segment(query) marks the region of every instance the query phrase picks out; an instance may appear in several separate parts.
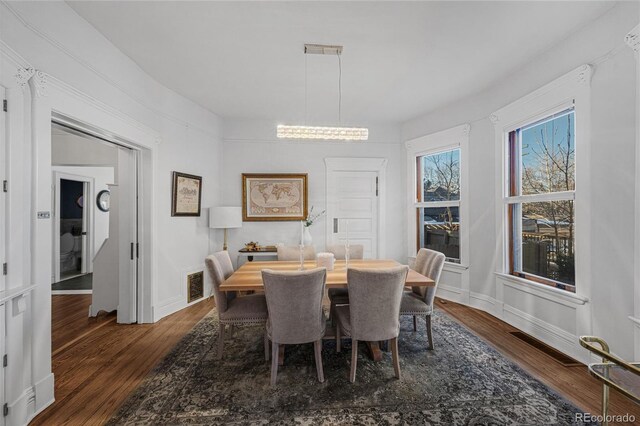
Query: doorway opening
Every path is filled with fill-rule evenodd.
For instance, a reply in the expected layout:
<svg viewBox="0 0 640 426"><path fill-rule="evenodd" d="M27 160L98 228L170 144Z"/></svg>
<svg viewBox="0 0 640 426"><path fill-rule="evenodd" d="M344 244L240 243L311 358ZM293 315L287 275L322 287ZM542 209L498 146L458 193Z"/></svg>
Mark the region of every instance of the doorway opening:
<svg viewBox="0 0 640 426"><path fill-rule="evenodd" d="M136 296L138 288L137 258L130 249L137 243L137 183L137 150L53 121L51 131L51 146L53 218L52 301L53 310L52 325L53 353L65 347L105 324L113 322L133 323L138 321Z"/></svg>
<svg viewBox="0 0 640 426"><path fill-rule="evenodd" d="M53 266L54 276L52 290L57 292L62 291L91 290L92 254L88 242L93 236L93 225L90 215L90 208L86 204L86 200L90 200L92 196L91 191L93 184L93 178L86 176L69 175L54 171L54 198L55 202L54 211L54 259Z"/></svg>

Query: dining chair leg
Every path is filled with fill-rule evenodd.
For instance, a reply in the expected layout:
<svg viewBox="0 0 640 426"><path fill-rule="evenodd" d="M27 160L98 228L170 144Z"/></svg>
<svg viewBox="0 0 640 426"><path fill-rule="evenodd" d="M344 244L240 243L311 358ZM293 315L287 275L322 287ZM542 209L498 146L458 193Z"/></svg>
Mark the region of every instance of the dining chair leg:
<svg viewBox="0 0 640 426"><path fill-rule="evenodd" d="M264 337L264 346L265 360L268 361L269 361L269 339L266 331L265 330Z"/></svg>
<svg viewBox="0 0 640 426"><path fill-rule="evenodd" d="M417 331L417 318L414 314L413 319L413 330L414 332Z"/></svg>
<svg viewBox="0 0 640 426"><path fill-rule="evenodd" d="M233 337L235 329L234 325L232 323L229 327L229 336L232 337Z"/></svg>
<svg viewBox="0 0 640 426"><path fill-rule="evenodd" d="M433 342L432 334L431 321L431 315L427 315L426 318L426 324L427 334L429 346L428 350L432 350L434 349Z"/></svg>
<svg viewBox="0 0 640 426"><path fill-rule="evenodd" d="M314 342L314 347L316 367L319 382L323 383L324 381L323 367L322 360L322 341L321 339L319 340Z"/></svg>
<svg viewBox="0 0 640 426"><path fill-rule="evenodd" d="M279 346L276 342L272 342L272 346L271 359L272 357L271 366L271 385L272 387L276 385L277 374L278 368L278 360Z"/></svg>
<svg viewBox="0 0 640 426"><path fill-rule="evenodd" d="M352 339L352 355L351 364L350 375L349 379L351 383L354 383L355 381L357 362L358 348L358 341L354 339Z"/></svg>
<svg viewBox="0 0 640 426"><path fill-rule="evenodd" d="M398 348L398 337L391 339L391 348L393 364L396 378L401 379L401 375L399 359Z"/></svg>
<svg viewBox="0 0 640 426"><path fill-rule="evenodd" d="M219 327L219 332L218 353L218 359L222 359L223 355L224 344L224 340L225 328L226 328L225 324L221 323Z"/></svg>
<svg viewBox="0 0 640 426"><path fill-rule="evenodd" d="M336 352L339 353L341 352L341 344L340 327L338 323L336 326Z"/></svg>

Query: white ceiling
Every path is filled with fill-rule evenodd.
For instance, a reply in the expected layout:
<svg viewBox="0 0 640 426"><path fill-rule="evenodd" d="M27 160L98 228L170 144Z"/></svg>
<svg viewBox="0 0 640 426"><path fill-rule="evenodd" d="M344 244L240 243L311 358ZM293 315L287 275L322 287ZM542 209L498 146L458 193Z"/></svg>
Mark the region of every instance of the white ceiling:
<svg viewBox="0 0 640 426"><path fill-rule="evenodd" d="M342 59L342 121L347 124L370 123L399 123L484 89L519 69L537 55L611 8L614 2L187 2L88 2L68 2L82 16L149 74L168 87L223 117L262 119L289 122L305 120L305 66L304 43L344 44ZM336 56L307 56L307 123L312 124L335 124L338 113L338 64Z"/></svg>

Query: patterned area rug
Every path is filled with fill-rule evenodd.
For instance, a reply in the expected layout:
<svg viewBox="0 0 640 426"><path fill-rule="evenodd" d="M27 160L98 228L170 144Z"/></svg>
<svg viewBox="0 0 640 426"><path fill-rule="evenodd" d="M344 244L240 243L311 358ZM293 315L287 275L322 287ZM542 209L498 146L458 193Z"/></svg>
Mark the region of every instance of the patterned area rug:
<svg viewBox="0 0 640 426"><path fill-rule="evenodd" d="M351 348L346 340L341 353L336 353L334 343L325 340L323 354L325 383L317 382L312 345L287 346L285 356L285 364L279 368L277 388L270 388L270 364L264 360L262 329L255 327L238 329L225 346L225 358L217 361L217 321L214 311L206 317L189 333L145 380L110 421L110 425L149 424L265 424L269 423L309 425L328 424L520 425L582 424L574 420L578 409L504 357L479 338L441 311L435 311L433 318L435 351L427 351L424 321L419 322L418 332L413 332L411 318L403 319L399 345L403 380L395 380L390 353L386 352L381 362L374 362L368 357L365 346L360 347L356 383L348 382Z"/></svg>

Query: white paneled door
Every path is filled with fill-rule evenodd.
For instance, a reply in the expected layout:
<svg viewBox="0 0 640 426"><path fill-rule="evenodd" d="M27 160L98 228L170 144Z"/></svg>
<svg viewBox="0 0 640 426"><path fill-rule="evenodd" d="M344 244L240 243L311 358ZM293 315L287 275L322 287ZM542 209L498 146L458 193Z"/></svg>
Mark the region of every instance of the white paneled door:
<svg viewBox="0 0 640 426"><path fill-rule="evenodd" d="M379 218L378 205L378 172L368 171L329 171L328 176L328 189L327 199L330 224L332 228L328 241L329 244L345 244L348 238L350 244L362 244L364 248L364 258L378 258L378 222Z"/></svg>

